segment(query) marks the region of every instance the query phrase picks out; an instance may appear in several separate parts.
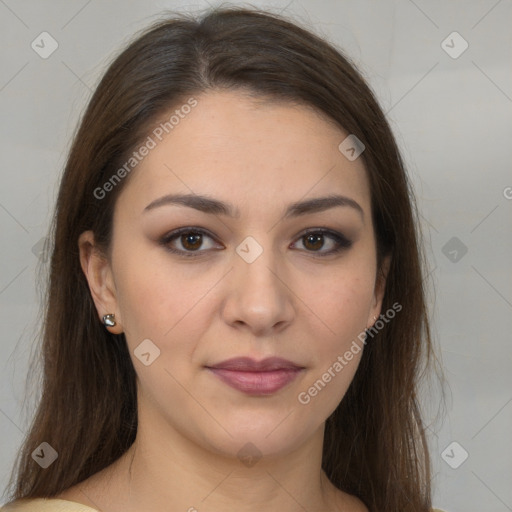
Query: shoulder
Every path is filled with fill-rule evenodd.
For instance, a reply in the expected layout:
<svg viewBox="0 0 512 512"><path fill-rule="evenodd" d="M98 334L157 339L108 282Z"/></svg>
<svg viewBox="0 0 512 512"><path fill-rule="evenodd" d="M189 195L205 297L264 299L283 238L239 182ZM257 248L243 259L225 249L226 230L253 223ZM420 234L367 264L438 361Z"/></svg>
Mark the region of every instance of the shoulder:
<svg viewBox="0 0 512 512"><path fill-rule="evenodd" d="M0 512L98 512L98 511L85 505L75 502L59 499L55 499L51 498L47 499L43 498L36 498L32 499L27 498L23 499L19 499L7 504L0 508Z"/></svg>

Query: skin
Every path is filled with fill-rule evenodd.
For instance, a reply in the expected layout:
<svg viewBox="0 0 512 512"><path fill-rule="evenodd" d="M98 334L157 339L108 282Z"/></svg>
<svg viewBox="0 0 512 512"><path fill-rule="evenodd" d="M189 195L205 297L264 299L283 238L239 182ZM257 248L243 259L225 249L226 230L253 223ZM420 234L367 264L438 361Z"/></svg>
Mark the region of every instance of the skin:
<svg viewBox="0 0 512 512"><path fill-rule="evenodd" d="M377 272L369 184L361 157L350 163L337 148L348 135L312 108L252 99L240 91L213 91L197 96L198 104L134 170L116 202L111 253L106 258L95 248L93 232L83 233L79 241L81 263L99 314L115 313L117 325L108 329L114 333L124 332L137 375L139 425L135 444L114 464L58 496L109 512L223 510L294 512L298 510L359 512L367 510L360 500L333 487L320 467L325 421L341 401L359 365L362 350L305 406L298 401L299 392L307 391L367 327L371 326L380 312L385 281ZM239 355L260 359L270 356L281 356L305 368L294 381L270 396L251 396L229 387L204 367ZM227 202L240 210L239 218L207 214L188 207L169 204L143 211L152 201L170 193L201 194ZM282 218L289 203L338 193L357 202L363 211L345 205L288 219ZM213 235L194 245L177 236L169 245L183 251L199 247L200 256L188 258L168 252L158 241L172 230L186 226L203 228ZM337 254L321 256L337 245L330 236L308 243L303 231L323 227L344 234L353 244ZM234 251L247 236L254 237L264 252L250 264ZM160 355L147 367L134 354L134 349L147 338L160 349ZM236 453L250 441L262 458L250 467L242 463Z"/></svg>

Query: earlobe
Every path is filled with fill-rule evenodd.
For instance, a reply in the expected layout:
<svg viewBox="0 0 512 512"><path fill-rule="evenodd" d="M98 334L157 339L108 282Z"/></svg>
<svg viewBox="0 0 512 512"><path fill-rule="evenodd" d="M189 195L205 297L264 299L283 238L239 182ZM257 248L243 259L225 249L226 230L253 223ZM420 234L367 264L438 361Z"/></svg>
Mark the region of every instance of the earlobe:
<svg viewBox="0 0 512 512"><path fill-rule="evenodd" d="M116 291L113 279L110 263L107 258L95 243L94 233L91 231L86 231L81 234L78 241L81 267L89 285L89 289L97 311L99 319L111 333L120 334L122 330L118 308ZM114 325L105 324L102 318L106 315L115 315L116 320Z"/></svg>

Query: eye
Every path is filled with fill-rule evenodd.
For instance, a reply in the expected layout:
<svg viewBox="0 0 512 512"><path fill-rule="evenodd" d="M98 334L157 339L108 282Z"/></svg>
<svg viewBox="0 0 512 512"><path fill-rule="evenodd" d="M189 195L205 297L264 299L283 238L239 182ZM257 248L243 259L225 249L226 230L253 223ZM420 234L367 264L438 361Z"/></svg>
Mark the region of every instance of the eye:
<svg viewBox="0 0 512 512"><path fill-rule="evenodd" d="M211 241L216 239L202 228L190 227L184 227L171 232L162 237L159 242L168 251L186 257L197 257L206 252L215 248L212 242L204 246L205 238ZM338 232L323 228L318 228L306 231L299 239L303 244L306 252L321 256L328 256L342 251L351 247L352 243L342 234ZM326 245L329 249L321 251Z"/></svg>
<svg viewBox="0 0 512 512"><path fill-rule="evenodd" d="M350 248L353 243L340 233L331 230L320 228L310 230L302 235L299 239L299 241L303 241L303 245L306 249L307 252L317 253L322 256L334 254L342 251L342 250ZM318 250L324 248L326 239L330 239L330 243L327 244L328 250L320 251Z"/></svg>
<svg viewBox="0 0 512 512"><path fill-rule="evenodd" d="M204 241L205 237L211 240L215 239L204 230L200 228L186 227L174 231L165 235L159 242L162 245L170 252L178 254L187 257L192 257L197 256L201 253L205 252ZM212 244L209 244L205 249L212 249ZM179 245L176 249L175 245ZM202 248L204 250L198 250Z"/></svg>

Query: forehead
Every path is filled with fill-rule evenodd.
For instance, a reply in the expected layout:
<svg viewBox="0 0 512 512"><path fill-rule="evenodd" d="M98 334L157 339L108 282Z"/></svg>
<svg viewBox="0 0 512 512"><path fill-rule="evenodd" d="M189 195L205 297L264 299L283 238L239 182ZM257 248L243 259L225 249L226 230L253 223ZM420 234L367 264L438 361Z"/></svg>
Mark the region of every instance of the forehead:
<svg viewBox="0 0 512 512"><path fill-rule="evenodd" d="M206 194L239 206L243 214L244 210L276 208L300 198L336 192L352 197L365 208L369 208L370 193L366 172L361 157L350 162L337 147L349 135L323 115L310 107L283 102L268 101L235 91L214 91L195 96L197 103L194 107L180 110L179 105L164 113L149 133L152 147L136 167L119 198L119 203L129 201L131 205L144 206L156 197L172 192Z"/></svg>

